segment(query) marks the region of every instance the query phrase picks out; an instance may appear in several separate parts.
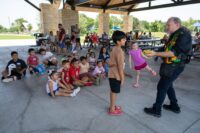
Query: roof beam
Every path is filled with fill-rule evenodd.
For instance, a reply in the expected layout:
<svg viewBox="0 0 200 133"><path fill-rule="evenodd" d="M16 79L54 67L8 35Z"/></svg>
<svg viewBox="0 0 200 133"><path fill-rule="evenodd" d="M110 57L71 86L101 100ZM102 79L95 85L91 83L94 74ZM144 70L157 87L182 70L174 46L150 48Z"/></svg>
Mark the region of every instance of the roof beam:
<svg viewBox="0 0 200 133"><path fill-rule="evenodd" d="M107 11L101 6L92 5L85 3L87 4L83 4L76 7L82 7L95 9L99 9L103 10L103 12ZM119 9L109 9L115 11L127 12L127 9L121 8L117 8Z"/></svg>
<svg viewBox="0 0 200 133"><path fill-rule="evenodd" d="M108 5L111 1L112 0L108 0L104 6L105 7L109 6Z"/></svg>
<svg viewBox="0 0 200 133"><path fill-rule="evenodd" d="M28 0L23 0L26 2L36 9L41 12L41 9Z"/></svg>
<svg viewBox="0 0 200 133"><path fill-rule="evenodd" d="M127 9L128 11L132 9L135 5L134 3L133 5L132 5Z"/></svg>
<svg viewBox="0 0 200 133"><path fill-rule="evenodd" d="M106 8L111 1L112 0L108 0L104 6L103 7L103 12L105 12Z"/></svg>
<svg viewBox="0 0 200 133"><path fill-rule="evenodd" d="M116 8L117 7L126 6L134 4L145 3L146 2L153 1L155 0L135 0L133 1L125 2L117 4L111 5L106 7L106 9Z"/></svg>
<svg viewBox="0 0 200 133"><path fill-rule="evenodd" d="M127 9L128 13L129 14L130 14L130 10L136 5L134 4L132 5Z"/></svg>
<svg viewBox="0 0 200 133"><path fill-rule="evenodd" d="M170 0L173 1L174 3L183 2L183 0Z"/></svg>
<svg viewBox="0 0 200 133"><path fill-rule="evenodd" d="M47 0L52 4L53 4L53 0Z"/></svg>
<svg viewBox="0 0 200 133"><path fill-rule="evenodd" d="M170 0L173 1L174 3L178 2L175 0Z"/></svg>
<svg viewBox="0 0 200 133"><path fill-rule="evenodd" d="M149 1L149 7L151 7L151 1Z"/></svg>
<svg viewBox="0 0 200 133"><path fill-rule="evenodd" d="M147 10L154 9L163 8L172 7L184 5L195 4L200 3L200 0L189 0L191 1L179 2L167 4L159 5L148 7L133 9L131 9L130 12L142 11Z"/></svg>

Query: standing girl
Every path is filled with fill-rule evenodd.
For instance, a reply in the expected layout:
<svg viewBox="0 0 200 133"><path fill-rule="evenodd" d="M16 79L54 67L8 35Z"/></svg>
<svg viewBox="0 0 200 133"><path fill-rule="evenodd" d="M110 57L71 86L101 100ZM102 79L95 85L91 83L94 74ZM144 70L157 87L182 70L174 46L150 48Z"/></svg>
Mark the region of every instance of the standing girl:
<svg viewBox="0 0 200 133"><path fill-rule="evenodd" d="M134 68L132 69L136 70L137 75L136 78L136 83L133 84L134 87L138 88L140 86L139 83L140 75L140 71L145 68L148 71L154 76L156 76L156 72L151 68L149 66L145 60L145 58L148 59L150 59L146 56L145 56L140 48L138 48L138 44L137 43L133 43L131 47L131 50L129 52L129 65L131 70L132 68L132 61L134 65Z"/></svg>

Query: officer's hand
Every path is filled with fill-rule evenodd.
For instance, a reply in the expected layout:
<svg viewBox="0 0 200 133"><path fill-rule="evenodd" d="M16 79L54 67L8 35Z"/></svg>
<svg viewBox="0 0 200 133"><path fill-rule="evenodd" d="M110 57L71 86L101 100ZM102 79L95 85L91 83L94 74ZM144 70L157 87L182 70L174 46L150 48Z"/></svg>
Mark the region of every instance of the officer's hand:
<svg viewBox="0 0 200 133"><path fill-rule="evenodd" d="M147 54L145 55L148 57L152 57L156 56L156 52L154 51L152 51Z"/></svg>

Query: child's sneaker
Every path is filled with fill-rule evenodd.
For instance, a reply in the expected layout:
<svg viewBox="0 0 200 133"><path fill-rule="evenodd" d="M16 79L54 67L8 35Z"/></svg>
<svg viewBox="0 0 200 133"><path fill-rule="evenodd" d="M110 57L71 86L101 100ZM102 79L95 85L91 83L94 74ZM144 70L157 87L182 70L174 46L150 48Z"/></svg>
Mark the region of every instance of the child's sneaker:
<svg viewBox="0 0 200 133"><path fill-rule="evenodd" d="M75 97L76 95L76 93L74 92L70 94L71 97Z"/></svg>
<svg viewBox="0 0 200 133"><path fill-rule="evenodd" d="M1 81L7 83L13 81L13 78L6 78Z"/></svg>
<svg viewBox="0 0 200 133"><path fill-rule="evenodd" d="M80 92L80 87L79 87L75 89L74 92L76 94Z"/></svg>

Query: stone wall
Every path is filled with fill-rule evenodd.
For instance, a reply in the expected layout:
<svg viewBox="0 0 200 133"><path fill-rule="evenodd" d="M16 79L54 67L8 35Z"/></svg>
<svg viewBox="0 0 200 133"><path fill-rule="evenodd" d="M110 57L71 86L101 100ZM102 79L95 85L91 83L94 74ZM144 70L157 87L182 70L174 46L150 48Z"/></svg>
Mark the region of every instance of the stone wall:
<svg viewBox="0 0 200 133"><path fill-rule="evenodd" d="M77 24L79 24L79 18L78 11L76 11L69 9L64 9L60 10L58 9L60 4L61 3L57 2L53 4L49 4L41 3L40 6L41 10L40 14L41 32L46 34L50 32L48 31L53 31L53 32L55 36L57 29L58 31L58 25L59 23L63 24L64 29L65 27L66 32L71 33L71 26Z"/></svg>
<svg viewBox="0 0 200 133"><path fill-rule="evenodd" d="M100 35L101 36L105 31L108 35L109 33L109 14L107 13L100 13L99 16L99 28L98 35Z"/></svg>
<svg viewBox="0 0 200 133"><path fill-rule="evenodd" d="M124 15L123 20L123 30L125 33L128 32L132 31L133 25L133 17L129 15Z"/></svg>
<svg viewBox="0 0 200 133"><path fill-rule="evenodd" d="M49 31L53 31L54 33L55 34L57 30L57 26L59 22L58 11L58 9L59 5L57 4L51 4L53 5L49 4L41 3L40 6L41 10L40 15L41 32L47 34L45 33L49 33Z"/></svg>
<svg viewBox="0 0 200 133"><path fill-rule="evenodd" d="M71 33L71 26L74 25L78 24L79 26L79 18L78 11L73 10L69 9L64 9L60 11L59 11L61 23L63 24L63 26L67 33Z"/></svg>

